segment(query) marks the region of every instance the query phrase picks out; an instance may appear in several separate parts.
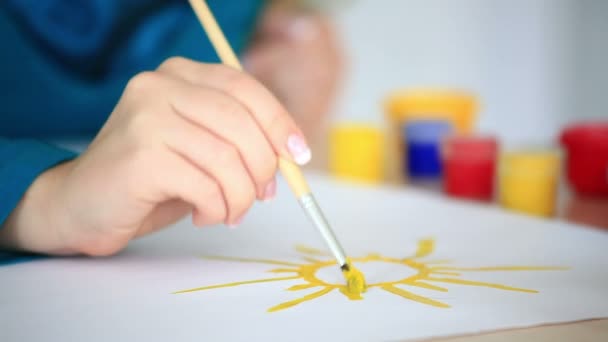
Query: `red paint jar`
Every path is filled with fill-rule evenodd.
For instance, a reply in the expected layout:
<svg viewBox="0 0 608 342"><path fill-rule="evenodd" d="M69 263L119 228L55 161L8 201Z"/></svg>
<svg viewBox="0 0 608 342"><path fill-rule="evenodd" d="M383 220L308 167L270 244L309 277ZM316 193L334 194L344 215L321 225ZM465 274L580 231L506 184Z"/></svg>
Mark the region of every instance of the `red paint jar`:
<svg viewBox="0 0 608 342"><path fill-rule="evenodd" d="M608 122L599 122L574 125L567 128L562 132L561 141L567 152L566 157L566 172L569 183L574 188L576 192L582 195L599 196L608 196Z"/></svg>
<svg viewBox="0 0 608 342"><path fill-rule="evenodd" d="M494 194L494 188L496 164L498 145L496 139L492 137L459 137L457 136L446 139L443 146L442 153L444 165L444 192L450 196L459 197L483 201L492 201Z"/></svg>

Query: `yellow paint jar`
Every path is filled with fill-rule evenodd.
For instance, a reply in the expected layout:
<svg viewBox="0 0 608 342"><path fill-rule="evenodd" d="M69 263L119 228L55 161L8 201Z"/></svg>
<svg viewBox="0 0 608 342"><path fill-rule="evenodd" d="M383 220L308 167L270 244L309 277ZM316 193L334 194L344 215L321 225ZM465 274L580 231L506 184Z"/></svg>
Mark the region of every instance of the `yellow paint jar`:
<svg viewBox="0 0 608 342"><path fill-rule="evenodd" d="M397 91L388 95L384 102L386 118L389 124L387 154L387 176L390 181L403 182L404 178L402 168L404 164L403 159L405 157L402 139L402 128L408 121L419 120L441 120L448 121L458 134L468 134L473 131L478 105L475 96L467 92L457 90L437 89L414 89Z"/></svg>
<svg viewBox="0 0 608 342"><path fill-rule="evenodd" d="M501 157L500 170L500 202L503 207L537 216L549 217L555 215L560 158L556 151L519 151L506 153Z"/></svg>
<svg viewBox="0 0 608 342"><path fill-rule="evenodd" d="M330 172L335 176L339 178L370 183L376 183L381 182L384 178L384 134L380 129L370 125L352 123L335 125L330 129L329 144L329 160Z"/></svg>
<svg viewBox="0 0 608 342"><path fill-rule="evenodd" d="M463 91L456 90L434 89L415 89L394 92L387 97L385 101L385 111L390 121L400 125L410 120L431 119L449 121L459 134L467 134L473 131L477 110L478 104L474 95Z"/></svg>

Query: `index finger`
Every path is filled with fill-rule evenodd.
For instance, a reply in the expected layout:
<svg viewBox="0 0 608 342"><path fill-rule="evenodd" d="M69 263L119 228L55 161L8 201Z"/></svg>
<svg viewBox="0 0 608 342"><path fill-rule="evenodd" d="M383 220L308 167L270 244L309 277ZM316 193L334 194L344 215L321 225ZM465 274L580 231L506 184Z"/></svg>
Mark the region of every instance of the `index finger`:
<svg viewBox="0 0 608 342"><path fill-rule="evenodd" d="M306 164L311 158L311 152L303 133L283 106L273 94L254 78L241 71L219 64L206 64L193 61L183 58L175 57L164 62L158 69L159 71L182 79L195 85L205 86L225 93L234 98L249 110L277 154L300 165Z"/></svg>

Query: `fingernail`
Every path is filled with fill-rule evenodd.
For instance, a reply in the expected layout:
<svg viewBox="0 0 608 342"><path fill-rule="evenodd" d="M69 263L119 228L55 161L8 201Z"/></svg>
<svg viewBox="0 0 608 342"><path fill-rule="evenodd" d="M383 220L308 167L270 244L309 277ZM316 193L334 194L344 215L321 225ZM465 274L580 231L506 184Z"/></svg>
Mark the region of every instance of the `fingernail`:
<svg viewBox="0 0 608 342"><path fill-rule="evenodd" d="M311 159L311 151L302 137L296 134L293 134L288 137L287 146L295 162L300 165L304 165L308 163Z"/></svg>
<svg viewBox="0 0 608 342"><path fill-rule="evenodd" d="M318 29L315 25L313 21L310 17L301 16L292 20L288 27L288 33L292 38L303 41L310 41L316 38L319 34Z"/></svg>
<svg viewBox="0 0 608 342"><path fill-rule="evenodd" d="M264 197L264 201L268 201L274 198L276 194L276 181L274 178L271 182L266 185Z"/></svg>
<svg viewBox="0 0 608 342"><path fill-rule="evenodd" d="M236 228L242 223L244 216L242 216L238 218L238 219L231 223L227 224L228 227L232 229L234 229Z"/></svg>

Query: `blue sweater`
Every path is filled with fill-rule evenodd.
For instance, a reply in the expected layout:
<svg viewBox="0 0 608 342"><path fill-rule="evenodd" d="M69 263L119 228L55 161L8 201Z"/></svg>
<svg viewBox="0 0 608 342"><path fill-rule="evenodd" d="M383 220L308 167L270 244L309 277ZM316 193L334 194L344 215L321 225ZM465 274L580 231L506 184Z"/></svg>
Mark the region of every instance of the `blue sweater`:
<svg viewBox="0 0 608 342"><path fill-rule="evenodd" d="M0 228L37 175L58 163L74 157L74 153L44 143L40 140L51 137L78 137L94 135L104 122L118 100L126 83L133 75L144 70L152 70L169 56L182 56L205 62L218 62L217 58L203 30L185 0L5 0L0 3L0 38L4 46L0 59ZM262 5L262 0L209 0L209 5L216 15L233 47L239 52L244 48L254 27L257 15Z"/></svg>

